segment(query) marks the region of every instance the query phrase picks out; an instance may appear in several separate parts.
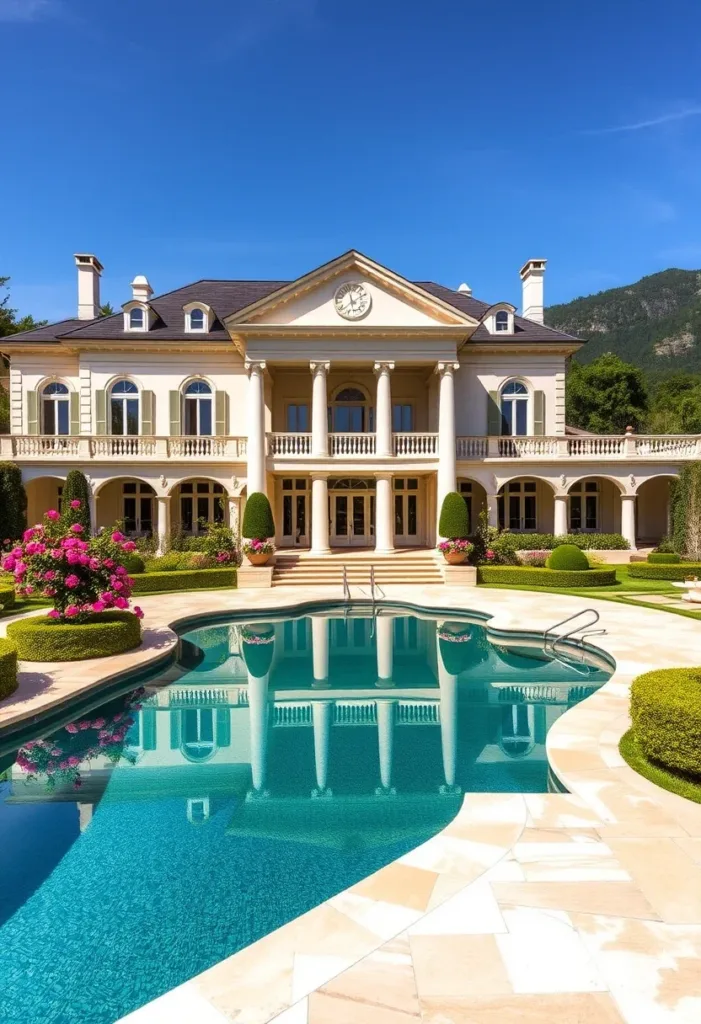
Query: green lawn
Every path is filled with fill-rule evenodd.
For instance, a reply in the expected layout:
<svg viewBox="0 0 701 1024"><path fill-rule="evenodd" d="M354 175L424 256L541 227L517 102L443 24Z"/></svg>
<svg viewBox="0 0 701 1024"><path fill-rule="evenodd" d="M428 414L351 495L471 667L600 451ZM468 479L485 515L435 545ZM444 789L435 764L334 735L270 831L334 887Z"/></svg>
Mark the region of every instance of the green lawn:
<svg viewBox="0 0 701 1024"><path fill-rule="evenodd" d="M640 748L635 737L633 729L629 729L622 737L619 744L619 750L623 758L631 768L650 781L664 789L697 803L701 803L701 780L695 780L673 772L648 760Z"/></svg>

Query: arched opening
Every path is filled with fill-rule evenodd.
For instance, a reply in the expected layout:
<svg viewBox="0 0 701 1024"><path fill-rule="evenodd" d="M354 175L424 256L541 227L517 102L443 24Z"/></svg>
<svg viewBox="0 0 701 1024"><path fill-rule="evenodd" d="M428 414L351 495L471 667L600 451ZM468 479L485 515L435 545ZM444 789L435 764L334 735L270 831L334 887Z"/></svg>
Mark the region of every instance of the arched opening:
<svg viewBox="0 0 701 1024"><path fill-rule="evenodd" d="M470 535L474 535L479 523L480 514L487 508L487 497L485 488L479 483L471 479L463 478L459 478L457 482L457 488L464 500L467 508L469 524L469 529Z"/></svg>
<svg viewBox="0 0 701 1024"><path fill-rule="evenodd" d="M621 516L620 487L610 479L598 476L580 478L569 486L567 500L567 525L569 533L621 533Z"/></svg>
<svg viewBox="0 0 701 1024"><path fill-rule="evenodd" d="M61 511L61 497L65 478L51 477L38 477L25 482L25 488L27 496L27 520L30 526L41 522L45 513L52 509Z"/></svg>
<svg viewBox="0 0 701 1024"><path fill-rule="evenodd" d="M107 481L97 490L95 508L96 529L108 528L120 522L124 533L132 537L147 537L152 535L155 529L157 512L155 491L152 485L138 478L132 477L125 477Z"/></svg>
<svg viewBox="0 0 701 1024"><path fill-rule="evenodd" d="M527 533L552 533L554 528L554 505L553 490L548 481L531 477L518 477L504 484L498 491L498 521L500 529L507 529L512 532Z"/></svg>
<svg viewBox="0 0 701 1024"><path fill-rule="evenodd" d="M369 397L365 390L356 385L343 385L336 391L329 406L328 414L329 418L329 430L336 433L373 433L375 428L374 419L374 409L371 405Z"/></svg>
<svg viewBox="0 0 701 1024"><path fill-rule="evenodd" d="M672 482L676 479L676 475L664 475L648 479L637 488L636 511L636 534L638 546L654 546L671 533L671 513L670 490Z"/></svg>
<svg viewBox="0 0 701 1024"><path fill-rule="evenodd" d="M133 381L123 379L115 382L110 389L110 434L116 436L138 436L140 415L139 389Z"/></svg>
<svg viewBox="0 0 701 1024"><path fill-rule="evenodd" d="M519 759L527 756L533 749L535 742L534 707L527 704L508 704L501 709L501 725L499 745L506 756L512 759Z"/></svg>
<svg viewBox="0 0 701 1024"><path fill-rule="evenodd" d="M46 435L68 435L70 431L70 393L67 385L59 381L54 381L45 385L41 394L41 432Z"/></svg>
<svg viewBox="0 0 701 1024"><path fill-rule="evenodd" d="M210 479L195 478L182 481L172 490L171 515L173 528L176 532L191 536L206 532L209 523L222 523L226 521L227 492L223 485Z"/></svg>
<svg viewBox="0 0 701 1024"><path fill-rule="evenodd" d="M512 380L505 383L500 390L501 422L501 436L526 436L529 432L529 408L530 394L528 388L521 380Z"/></svg>

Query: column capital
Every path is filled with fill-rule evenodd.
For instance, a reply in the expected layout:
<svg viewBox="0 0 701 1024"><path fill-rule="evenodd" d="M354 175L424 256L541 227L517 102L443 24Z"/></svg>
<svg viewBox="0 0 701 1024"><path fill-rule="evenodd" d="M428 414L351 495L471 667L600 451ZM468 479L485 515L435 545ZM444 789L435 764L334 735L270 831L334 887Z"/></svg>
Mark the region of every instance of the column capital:
<svg viewBox="0 0 701 1024"><path fill-rule="evenodd" d="M389 361L381 360L374 363L373 369L375 374L383 373L387 373L391 372L395 369L395 365L394 361Z"/></svg>
<svg viewBox="0 0 701 1024"><path fill-rule="evenodd" d="M315 375L320 374L327 374L330 370L330 361L318 361L310 360L309 366L311 373Z"/></svg>
<svg viewBox="0 0 701 1024"><path fill-rule="evenodd" d="M621 501L635 501L637 497L637 493L621 493Z"/></svg>
<svg viewBox="0 0 701 1024"><path fill-rule="evenodd" d="M164 495L156 494L156 497L158 501L169 502L171 501L172 496L173 495L169 494Z"/></svg>
<svg viewBox="0 0 701 1024"><path fill-rule="evenodd" d="M267 364L265 360L256 361L254 360L245 360L244 367L249 376L253 373L264 373L267 367Z"/></svg>
<svg viewBox="0 0 701 1024"><path fill-rule="evenodd" d="M460 367L460 362L437 362L434 372L441 376L447 374L451 374L458 371Z"/></svg>
<svg viewBox="0 0 701 1024"><path fill-rule="evenodd" d="M326 481L329 476L329 472L323 472L313 471L309 474L311 481L318 480L322 480Z"/></svg>

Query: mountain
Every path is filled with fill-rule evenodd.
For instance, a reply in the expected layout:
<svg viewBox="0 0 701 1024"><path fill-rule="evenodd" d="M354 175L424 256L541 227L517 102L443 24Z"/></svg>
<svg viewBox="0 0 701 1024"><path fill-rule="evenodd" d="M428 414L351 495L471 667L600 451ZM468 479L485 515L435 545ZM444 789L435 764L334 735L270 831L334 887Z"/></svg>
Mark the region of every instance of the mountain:
<svg viewBox="0 0 701 1024"><path fill-rule="evenodd" d="M545 312L545 323L587 340L587 345L575 356L579 363L588 363L604 352L614 352L624 360L654 373L675 370L701 371L701 271L669 269L646 277L631 285L604 291L563 304L551 306Z"/></svg>

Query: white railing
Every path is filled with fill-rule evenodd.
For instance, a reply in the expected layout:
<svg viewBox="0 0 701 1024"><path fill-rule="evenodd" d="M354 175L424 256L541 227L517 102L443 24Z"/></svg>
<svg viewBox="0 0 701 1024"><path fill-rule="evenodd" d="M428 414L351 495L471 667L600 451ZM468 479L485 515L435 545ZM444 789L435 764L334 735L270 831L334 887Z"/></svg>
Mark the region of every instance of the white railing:
<svg viewBox="0 0 701 1024"><path fill-rule="evenodd" d="M601 436L597 437L580 437L567 439L568 451L569 456L584 457L590 456L601 457L621 456L625 454L626 438L619 436Z"/></svg>
<svg viewBox="0 0 701 1024"><path fill-rule="evenodd" d="M331 433L330 438L331 455L347 457L370 456L375 455L376 445L375 434L359 433Z"/></svg>
<svg viewBox="0 0 701 1024"><path fill-rule="evenodd" d="M558 455L558 439L552 437L535 436L531 437L506 437L498 438L499 457L514 458L550 457Z"/></svg>
<svg viewBox="0 0 701 1024"><path fill-rule="evenodd" d="M456 440L456 454L458 459L464 459L469 460L486 458L488 453L488 438L484 437L458 437Z"/></svg>
<svg viewBox="0 0 701 1024"><path fill-rule="evenodd" d="M701 458L701 438L692 435L672 436L658 436L635 436L636 455L644 457L652 457L661 455L673 458Z"/></svg>
<svg viewBox="0 0 701 1024"><path fill-rule="evenodd" d="M456 438L456 455L459 460L474 461L485 459L595 459L600 460L649 458L667 460L682 460L701 459L701 435L642 435L628 434L615 436L580 436L476 437L462 436Z"/></svg>
<svg viewBox="0 0 701 1024"><path fill-rule="evenodd" d="M312 448L312 433L270 433L268 437L268 455L273 456L293 457L302 456L310 456Z"/></svg>
<svg viewBox="0 0 701 1024"><path fill-rule="evenodd" d="M436 457L438 453L438 433L393 433L393 451L395 456L428 457Z"/></svg>
<svg viewBox="0 0 701 1024"><path fill-rule="evenodd" d="M106 436L91 439L90 445L92 456L98 458L114 456L120 457L127 456L136 456L149 457L157 455L157 441L156 437L128 436L118 437Z"/></svg>
<svg viewBox="0 0 701 1024"><path fill-rule="evenodd" d="M24 460L54 458L78 459L82 461L106 459L166 460L200 458L234 461L245 459L247 451L247 439L243 437L204 437L182 436L173 437L89 435L71 436L33 435L1 435L0 440L0 457Z"/></svg>
<svg viewBox="0 0 701 1024"><path fill-rule="evenodd" d="M31 436L16 436L11 438L3 437L3 453L25 458L55 456L76 457L79 453L80 438L73 436L33 435ZM5 441L10 441L9 449L6 453Z"/></svg>
<svg viewBox="0 0 701 1024"><path fill-rule="evenodd" d="M370 725L377 724L376 701L363 699L354 701L335 701L333 711L333 724L339 726ZM312 702L275 701L272 724L276 727L293 727L313 725ZM421 701L403 702L398 703L397 725L432 725L440 722L438 701Z"/></svg>

